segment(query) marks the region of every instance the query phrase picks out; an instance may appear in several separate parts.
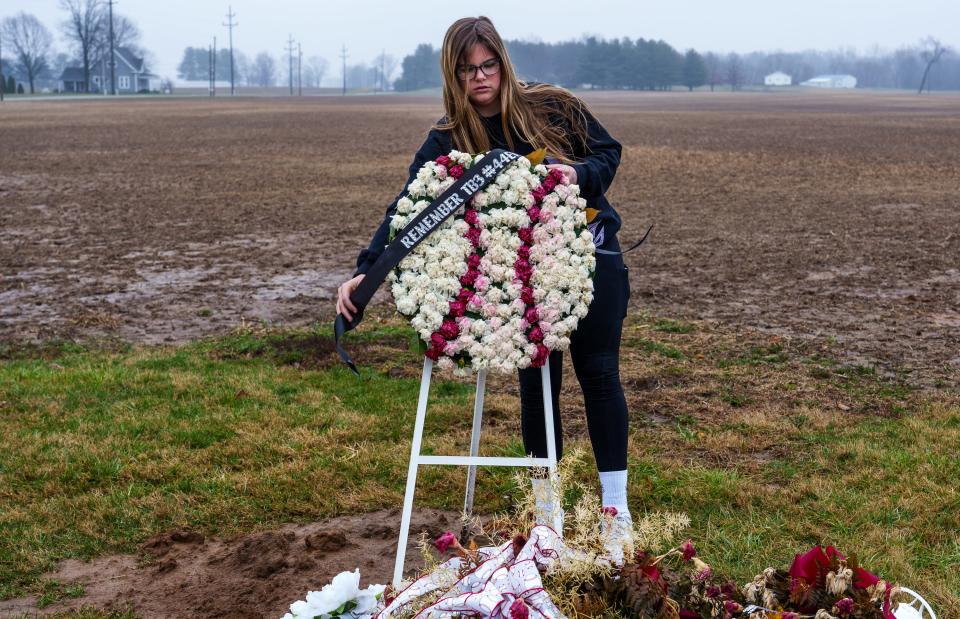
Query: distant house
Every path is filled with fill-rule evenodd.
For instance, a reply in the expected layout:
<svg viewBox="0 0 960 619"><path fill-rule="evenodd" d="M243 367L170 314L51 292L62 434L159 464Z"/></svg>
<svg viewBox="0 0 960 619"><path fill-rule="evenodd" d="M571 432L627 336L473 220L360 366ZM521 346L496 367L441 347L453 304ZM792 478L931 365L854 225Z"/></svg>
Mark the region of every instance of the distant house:
<svg viewBox="0 0 960 619"><path fill-rule="evenodd" d="M801 86L824 88L830 88L834 89L847 88L851 89L856 87L857 82L857 78L851 75L843 74L837 75L821 75L800 83Z"/></svg>
<svg viewBox="0 0 960 619"><path fill-rule="evenodd" d="M143 58L136 56L130 49L118 46L115 50L115 66L116 88L118 93L136 93L144 90L155 91L160 90L160 78L148 71ZM109 92L111 76L109 63L105 57L91 66L90 73L91 82L89 92ZM83 67L67 67L61 75L59 84L61 92L86 92Z"/></svg>
<svg viewBox="0 0 960 619"><path fill-rule="evenodd" d="M775 72L765 76L764 81L764 85L769 86L788 86L792 84L792 78L790 75L780 71Z"/></svg>

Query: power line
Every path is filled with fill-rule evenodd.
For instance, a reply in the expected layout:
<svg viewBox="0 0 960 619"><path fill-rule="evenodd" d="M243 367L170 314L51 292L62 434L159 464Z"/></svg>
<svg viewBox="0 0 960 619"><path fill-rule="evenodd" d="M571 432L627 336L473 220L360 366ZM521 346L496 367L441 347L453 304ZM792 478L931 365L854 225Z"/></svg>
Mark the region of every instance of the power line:
<svg viewBox="0 0 960 619"><path fill-rule="evenodd" d="M233 21L236 15L232 10L232 6L228 7L227 22L223 25L229 28L230 61L231 96L235 95L234 57L233 36L233 28L239 25L239 24Z"/></svg>
<svg viewBox="0 0 960 619"><path fill-rule="evenodd" d="M293 96L293 62L294 40L291 33L288 39L288 43L287 50L289 58L289 85L290 95Z"/></svg>

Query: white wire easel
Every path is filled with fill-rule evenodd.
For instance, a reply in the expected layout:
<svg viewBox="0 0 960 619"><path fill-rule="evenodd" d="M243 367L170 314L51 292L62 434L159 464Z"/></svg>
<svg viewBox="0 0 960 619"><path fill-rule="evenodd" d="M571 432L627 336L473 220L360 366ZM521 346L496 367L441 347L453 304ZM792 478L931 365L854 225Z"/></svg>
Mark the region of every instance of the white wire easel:
<svg viewBox="0 0 960 619"><path fill-rule="evenodd" d="M904 587L900 587L900 598L898 607L894 614L897 619L936 619L936 616L932 608L926 600L913 590Z"/></svg>
<svg viewBox="0 0 960 619"><path fill-rule="evenodd" d="M548 457L544 458L522 457L478 457L486 374L485 369L478 372L469 456L438 456L422 455L420 451L433 364L432 360L425 358L423 368L404 500L393 580L394 587L399 587L402 578L418 468L420 464L466 466L468 470L464 507L466 514L472 513L477 465L527 467L544 467L549 470L551 477L555 476L557 462L549 363L541 367L541 375Z"/></svg>

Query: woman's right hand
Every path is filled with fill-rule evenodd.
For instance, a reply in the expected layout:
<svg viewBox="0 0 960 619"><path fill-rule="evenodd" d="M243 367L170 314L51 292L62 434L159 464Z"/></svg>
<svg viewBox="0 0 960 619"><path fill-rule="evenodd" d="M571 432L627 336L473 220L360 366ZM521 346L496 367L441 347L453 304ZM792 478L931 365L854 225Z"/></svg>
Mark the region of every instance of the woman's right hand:
<svg viewBox="0 0 960 619"><path fill-rule="evenodd" d="M345 282L338 287L337 309L338 313L343 315L348 322L353 320L353 313L358 311L349 297L356 289L359 284L364 278L366 274L361 274Z"/></svg>

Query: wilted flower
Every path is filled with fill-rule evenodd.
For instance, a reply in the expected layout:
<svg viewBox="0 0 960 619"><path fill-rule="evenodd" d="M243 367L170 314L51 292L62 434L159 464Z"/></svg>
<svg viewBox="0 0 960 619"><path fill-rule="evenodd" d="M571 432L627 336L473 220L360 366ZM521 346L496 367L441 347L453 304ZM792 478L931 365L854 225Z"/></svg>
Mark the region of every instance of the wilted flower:
<svg viewBox="0 0 960 619"><path fill-rule="evenodd" d="M843 598L835 603L832 610L841 617L847 617L851 615L855 608L855 603L853 599L849 598Z"/></svg>
<svg viewBox="0 0 960 619"><path fill-rule="evenodd" d="M434 544L438 551L442 553L445 553L451 545L459 545L456 536L451 531L447 531L435 540Z"/></svg>
<svg viewBox="0 0 960 619"><path fill-rule="evenodd" d="M691 540L687 540L680 548L682 552L683 560L685 562L689 562L697 554L693 544Z"/></svg>

